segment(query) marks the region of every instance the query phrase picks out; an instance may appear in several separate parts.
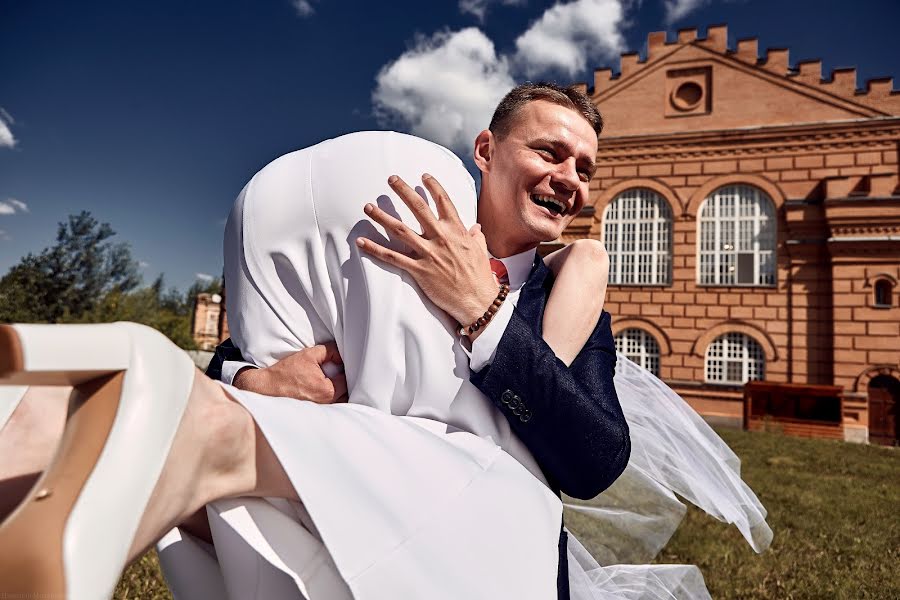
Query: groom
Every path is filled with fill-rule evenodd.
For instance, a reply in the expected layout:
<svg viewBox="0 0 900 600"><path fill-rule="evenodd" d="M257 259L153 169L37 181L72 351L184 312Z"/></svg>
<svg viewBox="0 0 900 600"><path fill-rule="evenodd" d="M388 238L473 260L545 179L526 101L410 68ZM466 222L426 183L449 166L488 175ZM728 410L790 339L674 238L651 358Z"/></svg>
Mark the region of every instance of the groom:
<svg viewBox="0 0 900 600"><path fill-rule="evenodd" d="M535 251L539 243L556 239L587 202L589 181L593 177L602 118L587 96L574 89L547 84L524 84L513 89L498 105L490 125L475 141L474 160L482 175L477 218L491 255L501 260L495 275L508 277L510 294L489 324L469 334L471 380L508 420L512 429L536 458L554 491L589 499L607 488L626 467L630 451L628 431L613 385L615 350L609 316L605 311L578 357L567 367L541 338L543 311L553 285L553 276ZM497 280L484 272L479 237L464 229L448 198L435 198L439 215L435 217L426 203L398 177L388 183L419 219L424 233L420 236L375 206L366 206L367 216L402 237L417 252L410 257L363 239L361 250L408 272L432 301L466 328L480 317L497 296ZM341 399L347 388L342 376L325 377L320 366L335 357L334 349L319 346L301 351L266 369L246 369L238 350L228 340L218 349L207 374L233 380L234 386L266 394L329 402ZM560 599L569 598L565 532L561 530L558 586Z"/></svg>

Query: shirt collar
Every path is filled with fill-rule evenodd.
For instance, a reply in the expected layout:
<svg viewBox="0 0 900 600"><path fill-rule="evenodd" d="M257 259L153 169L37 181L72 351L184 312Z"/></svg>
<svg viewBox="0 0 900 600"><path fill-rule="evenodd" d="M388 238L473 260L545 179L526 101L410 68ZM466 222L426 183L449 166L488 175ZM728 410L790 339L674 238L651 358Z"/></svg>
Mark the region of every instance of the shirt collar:
<svg viewBox="0 0 900 600"><path fill-rule="evenodd" d="M506 258L498 259L503 263L506 268L509 279L509 285L511 289L518 289L526 282L533 266L537 250L533 248Z"/></svg>

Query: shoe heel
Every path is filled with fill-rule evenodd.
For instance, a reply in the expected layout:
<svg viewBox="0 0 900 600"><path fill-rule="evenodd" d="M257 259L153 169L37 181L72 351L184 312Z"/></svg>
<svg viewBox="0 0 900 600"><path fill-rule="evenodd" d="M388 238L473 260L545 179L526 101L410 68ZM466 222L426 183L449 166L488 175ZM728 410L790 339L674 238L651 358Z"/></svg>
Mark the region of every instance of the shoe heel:
<svg viewBox="0 0 900 600"><path fill-rule="evenodd" d="M161 472L190 395L195 370L189 357L156 331L138 324L119 323L98 325L0 325L0 385L72 385L74 390L69 419L55 458L18 508L0 526L0 581L5 593L30 597L55 597L82 600L111 596L126 561L138 525Z"/></svg>
<svg viewBox="0 0 900 600"><path fill-rule="evenodd" d="M127 327L122 323L89 325L0 325L0 381L7 385L77 385L108 374L127 369L129 365L131 341Z"/></svg>

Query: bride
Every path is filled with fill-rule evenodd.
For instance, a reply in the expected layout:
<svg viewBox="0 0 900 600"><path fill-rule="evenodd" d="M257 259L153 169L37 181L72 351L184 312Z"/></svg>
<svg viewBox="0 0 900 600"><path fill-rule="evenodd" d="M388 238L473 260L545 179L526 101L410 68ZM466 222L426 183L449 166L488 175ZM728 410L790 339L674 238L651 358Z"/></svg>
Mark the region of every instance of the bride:
<svg viewBox="0 0 900 600"><path fill-rule="evenodd" d="M72 413L55 459L13 515L0 527L0 578L13 593L58 593L74 599L109 595L123 565L162 537L160 556L177 597L354 598L554 598L561 505L533 458L505 421L468 381L468 357L459 343L456 324L427 301L402 272L360 255L353 242L379 233L359 214L364 201L392 209L408 225L416 222L402 204L393 204L382 177L403 164L402 176L411 181L427 168L444 185L467 226L475 221L474 186L461 164L446 150L408 136L369 133L346 136L279 159L261 171L240 195L226 232L226 274L235 338L249 360L265 367L300 348L335 339L345 366L350 404L326 405L262 396L199 378L187 359L158 334L133 324L4 327L0 341L0 373L8 384L74 384ZM610 536L599 565L569 536L569 565L572 598L655 596L665 590L681 596L706 594L698 571L685 567L607 566L623 560L649 560L675 530L683 510L673 491L739 528L758 551L769 543L764 510L739 477L736 458L687 406L663 384L620 356L616 387L631 431L632 457L624 475L596 503L579 508L607 524ZM584 306L577 296L563 294L564 264L545 319L545 337L553 337L552 320ZM178 529L166 533L206 504L212 547ZM385 194L372 199L375 176Z"/></svg>

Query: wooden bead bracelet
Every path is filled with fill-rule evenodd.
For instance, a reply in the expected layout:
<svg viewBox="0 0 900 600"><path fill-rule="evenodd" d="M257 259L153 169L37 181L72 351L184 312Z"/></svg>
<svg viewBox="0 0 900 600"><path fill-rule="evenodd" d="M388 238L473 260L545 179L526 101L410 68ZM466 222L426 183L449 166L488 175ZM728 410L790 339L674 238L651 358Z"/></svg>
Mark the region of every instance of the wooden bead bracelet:
<svg viewBox="0 0 900 600"><path fill-rule="evenodd" d="M462 336L469 336L486 326L492 319L502 305L509 292L509 286L506 284L500 284L498 294L496 298L484 314L469 326L461 326L458 333Z"/></svg>

